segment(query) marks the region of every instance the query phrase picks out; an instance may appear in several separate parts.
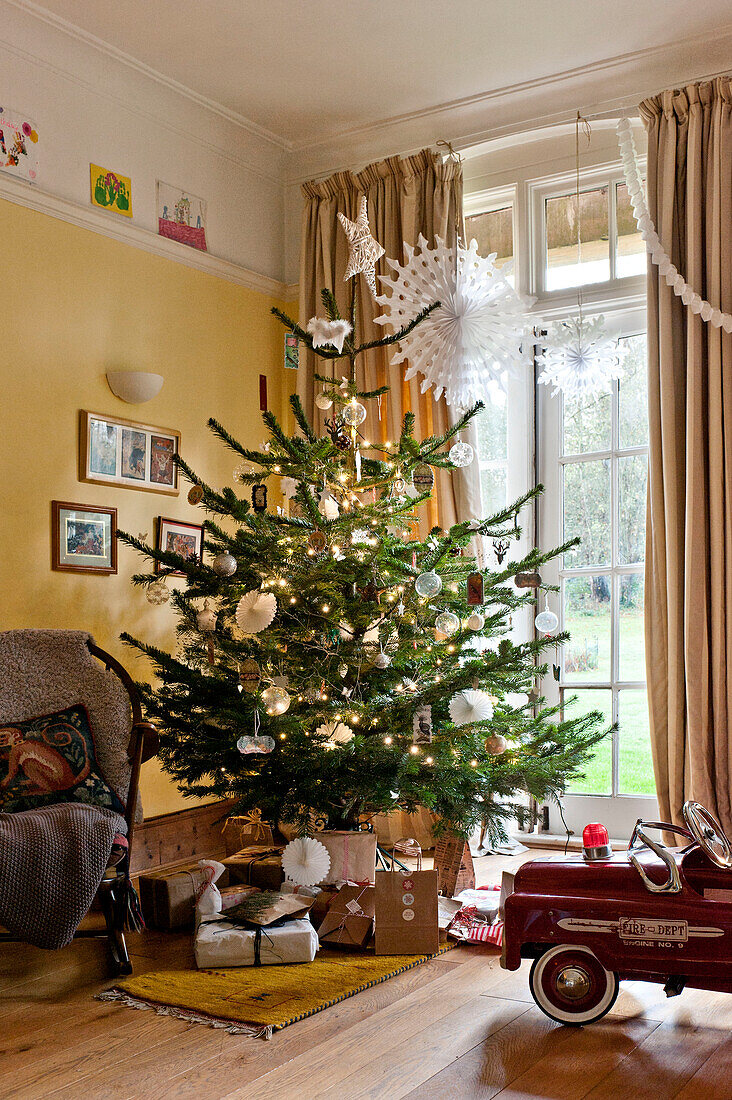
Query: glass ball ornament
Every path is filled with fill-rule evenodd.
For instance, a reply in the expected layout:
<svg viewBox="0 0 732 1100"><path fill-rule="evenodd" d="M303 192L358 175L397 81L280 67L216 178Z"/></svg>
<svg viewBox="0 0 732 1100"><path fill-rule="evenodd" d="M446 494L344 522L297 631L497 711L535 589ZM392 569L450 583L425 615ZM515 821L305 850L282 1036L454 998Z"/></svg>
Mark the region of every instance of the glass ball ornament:
<svg viewBox="0 0 732 1100"><path fill-rule="evenodd" d="M544 608L535 618L535 626L538 631L546 635L552 634L556 631L559 621L557 615L549 609L547 600Z"/></svg>
<svg viewBox="0 0 732 1100"><path fill-rule="evenodd" d="M374 666L379 669L384 670L388 668L392 663L392 659L390 655L382 651L380 651L374 658Z"/></svg>
<svg viewBox="0 0 732 1100"><path fill-rule="evenodd" d="M501 755L507 750L507 741L505 737L499 734L495 734L487 738L484 743L487 752L492 755Z"/></svg>
<svg viewBox="0 0 732 1100"><path fill-rule="evenodd" d="M451 448L448 456L453 465L459 468L464 468L468 466L473 462L474 454L474 448L469 444L458 440Z"/></svg>
<svg viewBox="0 0 732 1100"><path fill-rule="evenodd" d="M270 685L262 691L261 699L267 714L271 716L278 716L284 714L290 706L291 698L288 692L284 689L275 685Z"/></svg>
<svg viewBox="0 0 732 1100"><path fill-rule="evenodd" d="M237 562L234 556L227 552L222 552L215 557L212 564L212 568L217 575L224 578L231 576L237 571Z"/></svg>
<svg viewBox="0 0 732 1100"><path fill-rule="evenodd" d="M477 611L473 611L466 621L466 627L471 630L476 631L482 630L485 624L485 618L483 614Z"/></svg>
<svg viewBox="0 0 732 1100"><path fill-rule="evenodd" d="M442 588L442 578L433 570L420 574L415 581L415 590L420 597L427 598L433 598L441 592Z"/></svg>
<svg viewBox="0 0 732 1100"><path fill-rule="evenodd" d="M237 741L237 748L242 755L259 754L269 754L275 749L275 743L274 739L268 736L262 736L256 735L242 735Z"/></svg>
<svg viewBox="0 0 732 1100"><path fill-rule="evenodd" d="M321 391L315 397L315 404L320 410L325 411L331 408L333 403L332 399L326 391Z"/></svg>
<svg viewBox="0 0 732 1100"><path fill-rule="evenodd" d="M455 634L460 629L460 620L458 616L450 611L443 611L437 617L435 621L435 627L441 633L448 636Z"/></svg>
<svg viewBox="0 0 732 1100"><path fill-rule="evenodd" d="M353 400L344 406L341 413L342 420L349 426L358 426L366 419L367 411L365 407L359 402Z"/></svg>
<svg viewBox="0 0 732 1100"><path fill-rule="evenodd" d="M167 602L170 598L170 591L167 586L164 579L159 579L148 586L146 593L146 598L149 603L155 606L159 606Z"/></svg>

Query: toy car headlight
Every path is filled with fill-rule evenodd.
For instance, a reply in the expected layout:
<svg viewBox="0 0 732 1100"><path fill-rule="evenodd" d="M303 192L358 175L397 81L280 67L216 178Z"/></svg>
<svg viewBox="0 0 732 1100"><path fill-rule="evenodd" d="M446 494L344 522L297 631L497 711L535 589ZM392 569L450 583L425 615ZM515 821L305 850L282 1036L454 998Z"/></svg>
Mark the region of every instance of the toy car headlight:
<svg viewBox="0 0 732 1100"><path fill-rule="evenodd" d="M609 835L605 826L600 823L590 823L583 829L583 851L584 857L587 861L609 859L612 855L612 850L609 841Z"/></svg>

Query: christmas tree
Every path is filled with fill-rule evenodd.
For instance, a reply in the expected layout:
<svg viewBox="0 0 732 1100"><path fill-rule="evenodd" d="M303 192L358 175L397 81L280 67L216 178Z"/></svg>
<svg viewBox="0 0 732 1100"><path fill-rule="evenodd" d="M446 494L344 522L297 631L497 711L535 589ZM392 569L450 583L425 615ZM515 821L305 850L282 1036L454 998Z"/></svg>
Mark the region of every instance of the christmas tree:
<svg viewBox="0 0 732 1100"><path fill-rule="evenodd" d="M135 576L153 603L170 598L178 616L179 645L174 655L125 634L121 637L152 660L159 682L140 686L148 714L160 728L160 758L186 795L236 798L242 810L259 808L266 820L295 823L306 833L319 821L331 828L353 828L380 812L428 807L444 826L466 835L481 820L493 836L502 835L502 823L517 812L516 794L558 799L604 733L598 713L563 720L557 708L546 708L535 689L545 649L564 640L562 635L517 643L509 637L511 615L536 599L536 588L517 588L512 579L521 572L536 587L542 566L575 542L544 553L534 550L520 560L480 570L469 551L476 539L508 543L520 537L520 515L540 487L489 518L458 523L419 539L415 518L431 494L435 468L454 470L472 461L472 448L458 436L483 405L474 405L443 435L417 440L412 413L406 413L398 442L368 444L359 434L368 402L386 395L386 388L363 393L356 385L356 362L366 349L394 343L421 323L438 303L430 304L403 329L378 341L359 344L355 333L356 293L354 280L348 319L342 318L333 294L322 292L325 315L302 328L278 309L272 312L331 368L315 377L323 386L316 403L330 414L323 437L316 433L296 395L290 400L296 428L290 436L272 412L262 414L269 438L260 451L243 447L217 420L208 421L213 434L237 456L236 482L250 490L251 498L207 485L179 456L178 467L192 484L188 499L206 509L204 556L189 560L120 532L121 539L157 563L157 571ZM185 575L185 587L169 592L165 580L172 571ZM267 497L279 487L285 508ZM342 359L348 368L341 382L335 364Z"/></svg>

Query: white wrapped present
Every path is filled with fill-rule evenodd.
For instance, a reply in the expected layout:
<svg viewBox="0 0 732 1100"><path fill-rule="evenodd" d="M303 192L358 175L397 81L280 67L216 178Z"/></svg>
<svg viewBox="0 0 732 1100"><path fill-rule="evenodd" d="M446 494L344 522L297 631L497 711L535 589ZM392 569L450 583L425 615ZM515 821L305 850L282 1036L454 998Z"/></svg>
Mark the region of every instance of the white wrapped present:
<svg viewBox="0 0 732 1100"><path fill-rule="evenodd" d="M196 931L194 943L195 958L198 968L217 968L260 965L275 965L312 962L319 947L318 936L310 920L306 918L289 921L282 925L250 929L225 919L202 920Z"/></svg>

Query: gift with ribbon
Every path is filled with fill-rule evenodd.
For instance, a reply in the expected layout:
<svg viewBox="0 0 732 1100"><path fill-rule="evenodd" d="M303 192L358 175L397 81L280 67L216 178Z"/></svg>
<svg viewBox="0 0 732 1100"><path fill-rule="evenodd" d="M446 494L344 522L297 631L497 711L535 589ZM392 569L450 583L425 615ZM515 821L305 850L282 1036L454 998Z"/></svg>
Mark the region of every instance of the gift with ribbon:
<svg viewBox="0 0 732 1100"><path fill-rule="evenodd" d="M261 810L255 809L242 814L231 815L226 821L222 831L227 856L233 855L245 848L254 845L271 847L274 843L271 827L261 819Z"/></svg>
<svg viewBox="0 0 732 1100"><path fill-rule="evenodd" d="M320 943L340 948L354 948L361 949L367 946L372 936L374 928L375 888L368 883L343 885L332 902L318 929Z"/></svg>
<svg viewBox="0 0 732 1100"><path fill-rule="evenodd" d="M317 834L317 840L326 847L330 856L330 868L328 873L318 886L339 885L350 881L373 883L375 874L377 836L371 831L325 830Z"/></svg>
<svg viewBox="0 0 732 1100"><path fill-rule="evenodd" d="M176 931L193 926L195 908L198 896L212 881L212 870L202 868L199 862L192 862L170 868L142 872L139 879L139 894L146 926L161 931ZM226 880L226 874L217 875L219 885Z"/></svg>
<svg viewBox="0 0 732 1100"><path fill-rule="evenodd" d="M222 860L228 870L230 881L257 886L261 889L278 890L284 881L281 856L284 847L272 845L252 845Z"/></svg>
<svg viewBox="0 0 732 1100"><path fill-rule="evenodd" d="M260 925L249 927L228 920L223 913L216 917L202 922L197 929L194 945L197 968L217 968L245 966L278 965L313 962L319 946L318 937L309 919L305 918L288 920L283 923L267 926Z"/></svg>
<svg viewBox="0 0 732 1100"><path fill-rule="evenodd" d="M422 870L421 848L413 838L403 838L394 845L393 855L397 857L410 857L416 859L417 866L414 870L401 867L393 858L391 871L381 871L376 874L375 893L376 940L375 949L377 955L410 954L435 954L439 948L437 872L433 870Z"/></svg>

